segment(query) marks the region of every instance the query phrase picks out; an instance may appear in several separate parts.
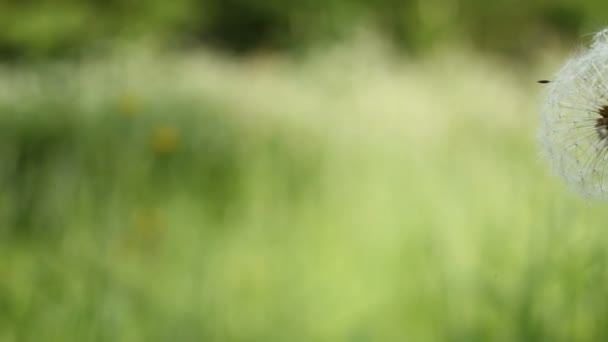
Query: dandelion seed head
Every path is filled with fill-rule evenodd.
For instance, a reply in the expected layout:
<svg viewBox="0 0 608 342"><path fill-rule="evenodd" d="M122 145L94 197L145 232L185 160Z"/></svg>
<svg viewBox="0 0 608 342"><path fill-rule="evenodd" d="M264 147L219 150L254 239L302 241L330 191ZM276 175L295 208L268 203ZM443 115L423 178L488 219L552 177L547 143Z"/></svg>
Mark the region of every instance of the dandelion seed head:
<svg viewBox="0 0 608 342"><path fill-rule="evenodd" d="M545 101L542 108L541 124L539 135L542 151L555 173L559 174L572 189L586 196L602 199L608 199L608 28L596 34L589 48L581 52L569 60L546 86Z"/></svg>

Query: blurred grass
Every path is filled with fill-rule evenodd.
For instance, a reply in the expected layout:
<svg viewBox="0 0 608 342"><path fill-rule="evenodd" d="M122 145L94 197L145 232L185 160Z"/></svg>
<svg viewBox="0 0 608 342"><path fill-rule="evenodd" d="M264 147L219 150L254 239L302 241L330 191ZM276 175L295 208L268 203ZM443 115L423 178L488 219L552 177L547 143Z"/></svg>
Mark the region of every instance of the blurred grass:
<svg viewBox="0 0 608 342"><path fill-rule="evenodd" d="M458 49L447 50L421 61L404 60L368 42L343 46L293 62L269 55L243 60L205 53L186 55L132 53L100 61L7 68L0 70L0 236L0 341L405 341L596 341L606 339L606 237L603 208L566 193L537 158L534 138L541 87L533 82L545 76L559 53L548 59L544 68L520 68Z"/></svg>

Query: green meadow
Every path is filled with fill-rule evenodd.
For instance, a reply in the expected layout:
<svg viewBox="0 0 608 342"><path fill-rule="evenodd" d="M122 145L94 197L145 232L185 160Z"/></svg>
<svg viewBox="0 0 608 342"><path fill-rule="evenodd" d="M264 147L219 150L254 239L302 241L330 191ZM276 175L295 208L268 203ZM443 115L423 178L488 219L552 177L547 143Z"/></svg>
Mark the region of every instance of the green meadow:
<svg viewBox="0 0 608 342"><path fill-rule="evenodd" d="M156 53L140 50L82 61L3 65L0 74L0 341L600 341L608 339L608 237L605 206L571 194L540 158L536 138L543 88L536 80L551 77L565 54L548 53L533 64L520 65L459 48L438 50L421 59L394 52L369 38L293 58L262 52L246 59L204 51L184 53Z"/></svg>

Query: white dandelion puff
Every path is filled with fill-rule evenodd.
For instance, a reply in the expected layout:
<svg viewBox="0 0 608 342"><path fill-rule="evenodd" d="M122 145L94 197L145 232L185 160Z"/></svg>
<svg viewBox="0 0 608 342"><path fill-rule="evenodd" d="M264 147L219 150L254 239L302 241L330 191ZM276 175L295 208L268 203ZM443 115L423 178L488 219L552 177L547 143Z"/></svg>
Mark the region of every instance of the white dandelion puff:
<svg viewBox="0 0 608 342"><path fill-rule="evenodd" d="M596 34L590 47L571 59L557 74L553 80L547 83L546 96L542 111L542 117L539 135L543 151L555 172L562 176L571 188L584 195L600 199L608 199L608 29Z"/></svg>

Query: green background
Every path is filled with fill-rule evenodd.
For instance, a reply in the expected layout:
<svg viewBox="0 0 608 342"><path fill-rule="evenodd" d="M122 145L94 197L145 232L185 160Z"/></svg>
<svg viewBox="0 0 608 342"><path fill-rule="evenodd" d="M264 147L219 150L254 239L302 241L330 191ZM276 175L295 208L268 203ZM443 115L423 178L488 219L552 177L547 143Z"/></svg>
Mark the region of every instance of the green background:
<svg viewBox="0 0 608 342"><path fill-rule="evenodd" d="M211 44L241 53L259 49L299 50L307 46L338 41L352 34L358 25L364 24L376 29L398 46L413 51L425 51L434 46L455 40L470 42L474 46L485 50L520 56L533 52L537 44L556 39L571 41L581 35L591 33L603 26L608 5L603 1L587 1L583 3L575 0L548 1L500 0L490 2L478 0L379 0L375 1L347 0L256 1L252 0L176 0L172 1L152 0L143 1L125 0L3 0L0 4L0 51L4 57L50 56L80 53L102 41L127 38L146 38L165 44L187 47Z"/></svg>
<svg viewBox="0 0 608 342"><path fill-rule="evenodd" d="M571 194L540 158L536 135L544 88L535 81L551 77L575 46L586 44L603 23L604 2L546 1L289 1L0 1L0 332L0 341L602 341L608 338L606 205Z"/></svg>

